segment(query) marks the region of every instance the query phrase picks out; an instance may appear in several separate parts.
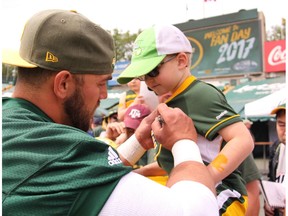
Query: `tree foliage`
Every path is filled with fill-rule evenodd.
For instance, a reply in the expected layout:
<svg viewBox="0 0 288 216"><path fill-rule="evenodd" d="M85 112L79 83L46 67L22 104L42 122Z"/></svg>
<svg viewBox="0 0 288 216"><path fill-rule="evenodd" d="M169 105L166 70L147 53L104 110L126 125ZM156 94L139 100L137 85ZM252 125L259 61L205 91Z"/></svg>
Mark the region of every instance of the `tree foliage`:
<svg viewBox="0 0 288 216"><path fill-rule="evenodd" d="M281 40L285 40L286 38L286 19L284 18L282 18L282 22L281 25L278 25L272 26L270 30L267 30L266 35L266 40L268 41Z"/></svg>
<svg viewBox="0 0 288 216"><path fill-rule="evenodd" d="M139 28L138 32L133 34L128 31L127 31L123 33L121 32L117 29L113 29L113 30L111 33L113 37L115 42L116 52L116 57L117 61L120 61L131 60L132 53L133 49L133 44L136 38L141 31Z"/></svg>

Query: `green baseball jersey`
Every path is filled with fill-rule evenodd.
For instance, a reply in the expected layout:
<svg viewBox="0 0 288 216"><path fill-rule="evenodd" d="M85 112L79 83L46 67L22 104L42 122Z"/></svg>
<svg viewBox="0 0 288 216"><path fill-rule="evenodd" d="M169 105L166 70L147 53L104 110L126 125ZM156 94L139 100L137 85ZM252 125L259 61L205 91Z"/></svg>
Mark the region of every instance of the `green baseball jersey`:
<svg viewBox="0 0 288 216"><path fill-rule="evenodd" d="M193 76L191 76L182 84L166 103L170 107L178 107L192 119L198 134L198 138L197 143L201 153L202 158L205 164L209 164L219 153L225 144L222 138L218 133L219 130L233 123L242 121L240 117L227 102L223 93L212 85L198 80ZM247 195L245 184L238 170L236 170L219 183L216 188L218 196L218 203L220 197L221 201L226 200L219 206L222 206L220 212L225 212L227 207L236 199L242 203L245 202L241 195ZM172 154L168 149L160 148L159 144L157 161L161 167L170 173L174 165L174 162ZM237 197L229 198L231 192L225 193L228 189L230 191L232 190L237 192Z"/></svg>
<svg viewBox="0 0 288 216"><path fill-rule="evenodd" d="M126 95L125 100L126 104L125 105L126 107L130 107L128 106L134 101L137 96L137 95L134 91L130 90L128 90L127 92L126 90Z"/></svg>
<svg viewBox="0 0 288 216"><path fill-rule="evenodd" d="M55 123L44 113L37 107L26 100L9 98L2 98L2 123L3 127L2 134L2 162L3 166L2 177L2 206L4 214L13 216L24 215L97 215L123 175L127 174L132 168L124 166L121 161L116 150L104 143L90 136L85 132L72 127Z"/></svg>

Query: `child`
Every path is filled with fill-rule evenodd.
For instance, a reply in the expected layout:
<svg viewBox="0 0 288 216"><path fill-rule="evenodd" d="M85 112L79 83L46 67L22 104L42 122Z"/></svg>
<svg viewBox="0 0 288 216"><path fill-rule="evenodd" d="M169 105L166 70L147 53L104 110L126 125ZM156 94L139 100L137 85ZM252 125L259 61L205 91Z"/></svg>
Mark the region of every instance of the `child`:
<svg viewBox="0 0 288 216"><path fill-rule="evenodd" d="M190 72L191 59L192 55L192 47L189 41L186 37L179 29L172 25L165 26L155 26L145 30L136 38L131 63L118 77L118 82L122 84L126 83L135 78L145 81L146 85L158 95L162 95L168 92L172 92L172 96L165 102L169 107L178 107L193 119L196 128L198 133L198 143L201 153L203 161L207 164L211 175L215 183L220 214L225 215L244 215L247 207L247 193L245 188L245 184L239 173L236 169L241 163L252 151L254 146L252 137L239 116L231 107L227 102L225 96L216 87L196 79ZM158 145L158 155L157 160L160 166L170 173L173 166L173 158L171 152ZM175 130L181 130L181 128L175 128Z"/></svg>
<svg viewBox="0 0 288 216"><path fill-rule="evenodd" d="M119 99L118 110L118 119L122 121L124 120L124 117L125 113L130 105L141 104L145 103L144 102L141 96L139 95L140 91L141 81L137 79L132 79L131 81L127 83L129 90L122 93Z"/></svg>

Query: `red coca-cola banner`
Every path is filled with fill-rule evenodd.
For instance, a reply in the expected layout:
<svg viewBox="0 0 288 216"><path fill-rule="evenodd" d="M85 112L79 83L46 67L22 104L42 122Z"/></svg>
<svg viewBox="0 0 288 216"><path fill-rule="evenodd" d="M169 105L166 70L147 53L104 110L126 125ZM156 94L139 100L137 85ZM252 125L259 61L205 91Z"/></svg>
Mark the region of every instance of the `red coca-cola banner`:
<svg viewBox="0 0 288 216"><path fill-rule="evenodd" d="M276 41L271 41L265 42L265 53L264 51L265 57L265 72L281 72L286 71L286 40L280 40Z"/></svg>

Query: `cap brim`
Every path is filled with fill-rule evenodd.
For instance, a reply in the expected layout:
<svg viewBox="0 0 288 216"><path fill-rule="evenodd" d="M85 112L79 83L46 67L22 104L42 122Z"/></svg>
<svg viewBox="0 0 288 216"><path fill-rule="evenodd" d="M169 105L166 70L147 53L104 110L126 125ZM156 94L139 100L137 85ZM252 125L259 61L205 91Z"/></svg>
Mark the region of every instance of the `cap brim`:
<svg viewBox="0 0 288 216"><path fill-rule="evenodd" d="M271 115L275 114L279 111L282 110L286 110L286 107L282 106L284 107L278 107L274 109L271 111Z"/></svg>
<svg viewBox="0 0 288 216"><path fill-rule="evenodd" d="M153 58L137 60L131 62L131 64L121 73L117 79L118 83L123 84L125 84L129 82L133 79L140 76L144 75L148 73L153 69L164 59L166 55L162 55Z"/></svg>
<svg viewBox="0 0 288 216"><path fill-rule="evenodd" d="M140 120L136 120L130 119L125 121L125 120L124 118L124 123L126 128L130 128L136 130L139 125L140 125L141 121Z"/></svg>
<svg viewBox="0 0 288 216"><path fill-rule="evenodd" d="M3 49L2 52L2 63L3 63L15 66L27 68L35 68L38 66L29 63L24 60L20 57L19 52L17 50L7 49Z"/></svg>

